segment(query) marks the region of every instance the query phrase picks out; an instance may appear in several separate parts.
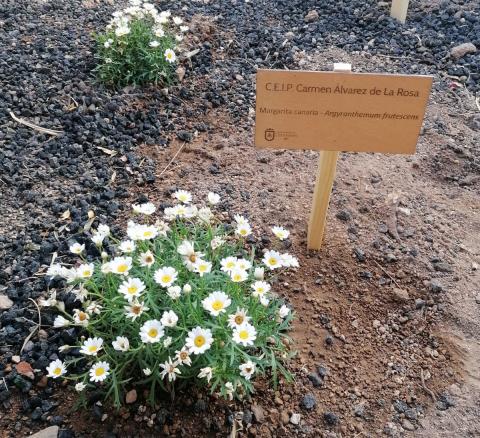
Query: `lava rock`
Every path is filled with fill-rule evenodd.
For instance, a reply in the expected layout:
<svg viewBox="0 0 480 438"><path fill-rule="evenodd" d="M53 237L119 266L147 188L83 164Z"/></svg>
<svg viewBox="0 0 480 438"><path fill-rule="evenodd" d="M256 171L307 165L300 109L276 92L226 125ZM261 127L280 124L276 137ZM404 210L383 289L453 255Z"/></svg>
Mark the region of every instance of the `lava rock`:
<svg viewBox="0 0 480 438"><path fill-rule="evenodd" d="M314 395L310 393L309 393L305 395L304 396L301 401L301 405L304 409L309 410L313 409L316 405L316 399Z"/></svg>
<svg viewBox="0 0 480 438"><path fill-rule="evenodd" d="M457 60L464 57L465 55L478 52L476 47L473 43L469 42L454 46L450 51L450 55Z"/></svg>
<svg viewBox="0 0 480 438"><path fill-rule="evenodd" d="M335 426L338 424L339 420L338 416L335 414L331 412L325 412L323 416L324 422L329 426Z"/></svg>

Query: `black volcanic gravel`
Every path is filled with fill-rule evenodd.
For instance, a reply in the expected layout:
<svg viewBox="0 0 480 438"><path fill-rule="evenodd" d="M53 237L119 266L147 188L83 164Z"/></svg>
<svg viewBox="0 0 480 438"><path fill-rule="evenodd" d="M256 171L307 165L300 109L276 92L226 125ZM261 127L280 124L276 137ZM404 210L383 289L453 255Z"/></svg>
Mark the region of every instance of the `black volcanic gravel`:
<svg viewBox="0 0 480 438"><path fill-rule="evenodd" d="M473 42L480 50L480 6L478 1L448 1L422 9L427 2L412 1L407 23L402 25L388 17L388 6L378 7L376 0L266 0L209 2L167 1L162 4L188 19L198 14L212 17L216 31L213 38L202 42L183 83L166 94L155 88L110 90L95 82L91 72L95 64L91 33L104 27L115 7L103 1L87 9L80 0L51 0L47 2L2 0L0 4L0 84L0 203L2 210L0 221L0 293L7 293L15 305L0 315L0 378L6 362L18 352L32 325L25 320L36 319L36 311L28 300L45 294L45 279L32 277L50 262L53 252L65 252L70 237L86 222L88 209L94 209L99 218L110 223L121 212L130 179L140 186L155 182L151 161L141 162L134 152L139 143L168 147L171 137L190 138L193 128L203 132L208 126L196 123L209 108L226 106L235 120L244 121L254 102L253 74L257 68L298 68L294 61L297 54L303 51L310 53L335 46L350 52L367 52L393 56L403 72L410 73L445 73L465 82L473 93L480 91L480 51L455 61L449 55L450 48L464 42ZM70 329L62 332L49 330L49 343L36 340L21 356L36 368L43 368L54 358L59 344L71 342L74 332ZM41 126L64 131L63 136L51 137L15 123L10 116L10 111ZM7 376L10 383L27 393L32 384L11 371ZM65 210L70 210L71 222L57 237L53 231L66 224L58 219ZM306 24L303 17L313 8L319 12L319 20ZM47 313L41 318L44 325L52 324L52 316ZM41 416L46 410L33 404L31 408ZM10 395L0 390L0 403ZM114 151L112 157L98 147ZM64 296L70 309L73 304ZM115 183L110 182L115 171ZM90 257L96 254L90 247Z"/></svg>

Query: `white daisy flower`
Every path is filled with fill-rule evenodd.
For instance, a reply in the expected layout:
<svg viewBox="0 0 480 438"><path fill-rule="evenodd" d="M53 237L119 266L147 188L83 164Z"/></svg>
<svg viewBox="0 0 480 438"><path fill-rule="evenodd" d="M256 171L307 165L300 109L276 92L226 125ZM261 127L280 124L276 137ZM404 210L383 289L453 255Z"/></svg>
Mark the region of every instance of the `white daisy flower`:
<svg viewBox="0 0 480 438"><path fill-rule="evenodd" d="M265 307L267 307L268 306L270 301L268 297L264 295L263 295L259 297L259 300L261 304Z"/></svg>
<svg viewBox="0 0 480 438"><path fill-rule="evenodd" d="M155 282L165 288L170 286L177 280L178 272L172 267L162 267L155 271L154 278Z"/></svg>
<svg viewBox="0 0 480 438"><path fill-rule="evenodd" d="M234 216L234 219L238 226L239 225L243 225L247 224L247 225L249 224L248 220L243 216L238 214Z"/></svg>
<svg viewBox="0 0 480 438"><path fill-rule="evenodd" d="M115 33L117 37L121 37L130 33L130 28L125 26L121 26L123 27L117 27L115 31Z"/></svg>
<svg viewBox="0 0 480 438"><path fill-rule="evenodd" d="M139 259L140 265L144 267L148 267L152 266L155 262L155 259L153 253L149 250L145 251L147 252L142 253L139 255Z"/></svg>
<svg viewBox="0 0 480 438"><path fill-rule="evenodd" d="M98 315L102 312L100 311L104 308L98 303L99 302L93 301L87 306L86 311L89 315L93 315L94 314Z"/></svg>
<svg viewBox="0 0 480 438"><path fill-rule="evenodd" d="M100 362L95 363L91 368L89 372L90 377L90 381L95 382L101 382L105 380L108 376L110 373L109 374L110 367L108 363L104 361L100 361Z"/></svg>
<svg viewBox="0 0 480 438"><path fill-rule="evenodd" d="M156 37L161 38L165 36L165 31L160 27L156 28L155 27L154 33Z"/></svg>
<svg viewBox="0 0 480 438"><path fill-rule="evenodd" d="M131 240L136 240L143 240L141 241L153 239L158 236L158 229L153 225L145 225L137 224L130 220L127 224L127 234Z"/></svg>
<svg viewBox="0 0 480 438"><path fill-rule="evenodd" d="M158 41L154 40L150 42L149 45L150 47L155 48L159 46L161 44Z"/></svg>
<svg viewBox="0 0 480 438"><path fill-rule="evenodd" d="M166 377L168 374L168 381L171 382L175 380L177 375L181 375L181 371L177 368L177 362L172 362L172 359L169 357L167 361L165 363L161 364L160 363L160 368L164 369L163 370L160 374L160 375L162 379Z"/></svg>
<svg viewBox="0 0 480 438"><path fill-rule="evenodd" d="M54 327L57 328L61 328L70 325L70 321L64 318L63 316L59 315L55 317L54 323Z"/></svg>
<svg viewBox="0 0 480 438"><path fill-rule="evenodd" d="M110 262L106 262L101 265L101 270L102 274L107 274L112 273L112 266Z"/></svg>
<svg viewBox="0 0 480 438"><path fill-rule="evenodd" d="M178 190L172 194L172 197L176 199L185 204L189 204L192 200L192 196L190 192L183 190Z"/></svg>
<svg viewBox="0 0 480 438"><path fill-rule="evenodd" d="M281 263L283 267L290 267L297 268L299 267L299 263L297 258L293 256L288 253L285 253L281 255Z"/></svg>
<svg viewBox="0 0 480 438"><path fill-rule="evenodd" d="M240 269L246 271L248 271L251 267L252 266L251 262L243 258L239 259L238 258L236 265L236 269Z"/></svg>
<svg viewBox="0 0 480 438"><path fill-rule="evenodd" d="M212 250L215 250L225 244L225 240L222 238L217 236L211 240L210 245Z"/></svg>
<svg viewBox="0 0 480 438"><path fill-rule="evenodd" d="M143 372L145 376L149 376L153 373L152 372L150 368L146 368L141 371Z"/></svg>
<svg viewBox="0 0 480 438"><path fill-rule="evenodd" d="M186 366L191 366L192 362L190 357L190 353L186 347L183 347L180 351L176 351L175 354L176 354L176 358L179 364L188 365Z"/></svg>
<svg viewBox="0 0 480 438"><path fill-rule="evenodd" d="M180 26L183 22L182 18L178 17L179 16L174 16L173 18L172 16L172 20L174 24Z"/></svg>
<svg viewBox="0 0 480 438"><path fill-rule="evenodd" d="M190 29L189 28L188 26L180 26L179 28L181 32L185 33L186 32Z"/></svg>
<svg viewBox="0 0 480 438"><path fill-rule="evenodd" d="M195 267L195 262L200 258L205 254L199 252L195 252L194 246L194 242L189 241L184 239L177 248L177 252L181 255L184 263L189 271L194 271Z"/></svg>
<svg viewBox="0 0 480 438"><path fill-rule="evenodd" d="M112 345L115 350L125 352L129 350L130 346L129 340L127 337L121 336L117 336L115 340L116 341L112 341Z"/></svg>
<svg viewBox="0 0 480 438"><path fill-rule="evenodd" d="M79 309L74 309L74 322L79 325L83 326L87 326L90 318L89 314Z"/></svg>
<svg viewBox="0 0 480 438"><path fill-rule="evenodd" d="M144 2L143 7L146 11L151 11L155 10L155 6L153 4L149 3L145 3Z"/></svg>
<svg viewBox="0 0 480 438"><path fill-rule="evenodd" d="M98 247L100 247L103 243L104 238L105 240L105 236L96 232L98 233L94 233L91 238L92 242Z"/></svg>
<svg viewBox="0 0 480 438"><path fill-rule="evenodd" d="M238 224L236 229L235 232L238 235L242 237L246 237L250 235L252 233L251 226L247 223L243 224Z"/></svg>
<svg viewBox="0 0 480 438"><path fill-rule="evenodd" d="M264 275L265 269L262 267L256 267L254 271L254 276L255 280L262 280L264 279Z"/></svg>
<svg viewBox="0 0 480 438"><path fill-rule="evenodd" d="M97 233L105 237L107 237L110 235L111 231L109 226L105 224L100 224L97 228Z"/></svg>
<svg viewBox="0 0 480 438"><path fill-rule="evenodd" d="M290 311L289 307L285 306L287 305L282 305L279 310L278 313L280 318L284 319L285 318L289 315Z"/></svg>
<svg viewBox="0 0 480 438"><path fill-rule="evenodd" d="M231 305L231 299L224 292L220 291L215 291L210 294L202 301L202 305L204 309L208 311L212 316L217 316L221 313L225 313L227 308Z"/></svg>
<svg viewBox="0 0 480 438"><path fill-rule="evenodd" d="M191 285L189 284L185 284L182 289L185 294L187 294L191 293L192 289Z"/></svg>
<svg viewBox="0 0 480 438"><path fill-rule="evenodd" d="M220 201L220 195L217 195L219 194L213 192L209 192L207 196L207 201L208 199L209 204L213 205L217 205ZM187 29L188 31L188 28Z"/></svg>
<svg viewBox="0 0 480 438"><path fill-rule="evenodd" d="M173 341L172 337L169 336L164 339L163 344L164 348L168 348L172 343Z"/></svg>
<svg viewBox="0 0 480 438"><path fill-rule="evenodd" d="M203 207L198 210L197 215L198 219L206 223L210 223L213 217L213 214L210 208L208 207Z"/></svg>
<svg viewBox="0 0 480 438"><path fill-rule="evenodd" d="M131 240L125 240L127 241L122 241L119 245L119 249L122 253L127 254L134 252L136 248L135 242Z"/></svg>
<svg viewBox="0 0 480 438"><path fill-rule="evenodd" d="M159 220L158 219L155 223L155 227L157 228L158 234L163 236L167 236L168 231L170 231L170 227L169 226L166 222Z"/></svg>
<svg viewBox="0 0 480 438"><path fill-rule="evenodd" d="M143 303L136 301L132 301L129 305L123 307L127 313L126 317L133 320L134 321L145 312L146 312L150 309Z"/></svg>
<svg viewBox="0 0 480 438"><path fill-rule="evenodd" d="M77 278L83 279L87 279L91 277L93 275L94 271L94 266L93 262L88 264L82 264L77 268L76 272Z"/></svg>
<svg viewBox="0 0 480 438"><path fill-rule="evenodd" d="M57 299L56 298L56 290L52 291L48 299L39 299L39 303L38 301L39 306L44 307L55 307L58 303Z"/></svg>
<svg viewBox="0 0 480 438"><path fill-rule="evenodd" d="M77 300L83 303L88 297L88 293L87 289L82 285L84 284L80 284L78 289L75 289L70 292L75 296L75 297Z"/></svg>
<svg viewBox="0 0 480 438"><path fill-rule="evenodd" d="M142 342L147 343L155 343L160 341L164 334L164 329L159 320L147 320L142 326L140 331L140 335Z"/></svg>
<svg viewBox="0 0 480 438"><path fill-rule="evenodd" d="M280 240L284 240L288 238L290 234L290 232L284 228L283 227L275 226L272 229L273 234Z"/></svg>
<svg viewBox="0 0 480 438"><path fill-rule="evenodd" d="M114 61L110 58L108 57L106 58L105 59L105 63L108 64L112 63Z"/></svg>
<svg viewBox="0 0 480 438"><path fill-rule="evenodd" d="M110 40L108 40L104 42L104 46L105 48L109 48L111 45L111 44Z"/></svg>
<svg viewBox="0 0 480 438"><path fill-rule="evenodd" d="M198 258L194 265L194 272L198 273L201 277L206 274L211 272L212 267L212 263L209 262Z"/></svg>
<svg viewBox="0 0 480 438"><path fill-rule="evenodd" d="M76 242L71 245L70 245L69 249L71 253L78 255L82 254L85 249L85 245L84 244L80 244L77 242Z"/></svg>
<svg viewBox="0 0 480 438"><path fill-rule="evenodd" d="M236 283L245 281L248 277L248 273L242 269L236 268L234 270L230 272L230 277L232 281Z"/></svg>
<svg viewBox="0 0 480 438"><path fill-rule="evenodd" d="M205 367L200 369L200 372L197 377L200 378L206 378L208 383L212 379L213 373L213 369L210 367Z"/></svg>
<svg viewBox="0 0 480 438"><path fill-rule="evenodd" d="M164 311L160 322L165 327L174 327L176 326L178 321L178 317L174 311L172 310L168 310L170 311Z"/></svg>
<svg viewBox="0 0 480 438"><path fill-rule="evenodd" d="M164 53L164 56L167 62L171 63L175 62L176 58L176 56L175 52L171 49L166 49Z"/></svg>
<svg viewBox="0 0 480 438"><path fill-rule="evenodd" d="M182 290L180 286L176 285L175 286L171 286L167 288L167 294L172 300L176 300L177 299L181 296Z"/></svg>
<svg viewBox="0 0 480 438"><path fill-rule="evenodd" d="M66 374L66 367L64 363L59 359L58 359L51 362L46 369L48 373L48 377L56 378L60 377L65 374Z"/></svg>
<svg viewBox="0 0 480 438"><path fill-rule="evenodd" d="M211 345L213 341L212 333L210 329L204 329L198 326L191 330L190 330L186 339L186 345L191 353L196 355L201 354L210 349Z"/></svg>
<svg viewBox="0 0 480 438"><path fill-rule="evenodd" d="M256 330L254 326L248 323L245 323L240 326L233 329L233 335L232 337L235 342L244 346L252 346L256 338Z"/></svg>
<svg viewBox="0 0 480 438"><path fill-rule="evenodd" d="M229 315L228 318L228 323L229 327L233 329L242 325L243 323L251 321L251 317L247 316L247 312L246 309L237 307L237 309L235 313Z"/></svg>
<svg viewBox="0 0 480 438"><path fill-rule="evenodd" d="M256 368L256 365L250 360L239 366L240 372L241 370L240 375L244 377L248 380L250 380L250 379L255 372Z"/></svg>
<svg viewBox="0 0 480 438"><path fill-rule="evenodd" d="M265 295L266 294L271 290L271 288L270 284L264 281L257 281L250 286L253 290L252 294L253 296L258 298Z"/></svg>
<svg viewBox="0 0 480 438"><path fill-rule="evenodd" d="M81 392L88 386L85 383L81 382L80 382L75 385L75 389L77 392Z"/></svg>
<svg viewBox="0 0 480 438"><path fill-rule="evenodd" d="M179 42L183 41L183 35L175 35L175 39L178 43Z"/></svg>
<svg viewBox="0 0 480 438"><path fill-rule="evenodd" d="M85 340L80 350L80 353L87 355L91 355L96 356L98 352L102 349L103 345L103 339L99 337L95 337L93 338L89 338Z"/></svg>
<svg viewBox="0 0 480 438"><path fill-rule="evenodd" d="M231 272L236 268L237 264L237 258L232 256L228 256L230 257L223 258L220 262L221 266L221 270L227 273Z"/></svg>
<svg viewBox="0 0 480 438"><path fill-rule="evenodd" d="M115 274L117 274L127 276L129 272L132 267L132 258L130 257L115 257L114 259L109 262L111 272Z"/></svg>
<svg viewBox="0 0 480 438"><path fill-rule="evenodd" d="M138 278L128 278L120 284L118 292L123 295L129 301L138 298L146 288L144 282Z"/></svg>
<svg viewBox="0 0 480 438"><path fill-rule="evenodd" d="M271 270L273 270L282 266L282 259L281 254L276 251L272 250L269 250L264 253L263 263Z"/></svg>

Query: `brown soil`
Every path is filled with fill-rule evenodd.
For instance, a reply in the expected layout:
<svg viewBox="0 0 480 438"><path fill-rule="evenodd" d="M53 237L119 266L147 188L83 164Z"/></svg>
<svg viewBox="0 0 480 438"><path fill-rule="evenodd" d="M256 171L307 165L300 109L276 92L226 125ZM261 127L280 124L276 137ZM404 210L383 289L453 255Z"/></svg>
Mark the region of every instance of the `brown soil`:
<svg viewBox="0 0 480 438"><path fill-rule="evenodd" d="M132 199L144 192L153 201L164 201L172 186L192 191L198 200L210 190L229 195L232 212L248 212L259 236L276 223L291 229L292 251L299 257L301 268L293 275L284 275L275 288L296 310L292 349L299 353L290 366L296 377L294 385L281 384L276 391L260 381L254 401L265 418L248 426L236 422L237 435L228 435L233 428L225 422L225 412L239 413L251 408L251 402L233 403L208 398L207 412L194 413L192 406L201 394L182 394L175 400L172 423L156 432L154 416L159 412L136 404L131 413L108 411L103 421L92 423L91 411L71 415L72 397L70 391L58 392L58 415L65 415L70 426L82 436L104 436L110 430L121 436L176 436L341 437L380 436L386 431L392 436L459 437L480 436L478 388L479 326L480 306L474 301L480 284L478 271L471 269L479 262L480 200L471 155L478 157L478 133L469 128L469 119L476 109L471 97L460 89L453 95L434 91L415 157L344 153L340 158L330 206L325 242L319 253L306 250L306 230L316 170L317 152L255 150L253 143L253 118L246 114L243 121L234 121L222 110L212 110L203 121L210 126L208 134L200 134L188 145L173 141L168 149L143 147L144 156L155 161L158 181L152 186L131 185ZM304 68L325 69L335 60L349 60L346 54L336 51L301 60ZM399 399L418 412L418 421L410 421L417 431L407 431L409 424L391 405ZM360 56L350 59L360 71L383 62L387 72L396 68L388 59L366 59ZM307 377L320 364L329 370L322 386L315 388ZM437 409L434 401L447 390L458 404L444 412ZM307 412L300 403L307 392L314 395L317 407ZM436 272L432 260L437 258L451 266L452 272ZM429 285L432 279L440 280L446 291L433 294ZM338 415L338 424L330 427L323 418L328 411ZM2 427L19 419L13 413L0 418ZM291 413L301 413L300 426L288 423ZM396 287L409 293L403 300L394 293ZM348 222L337 218L339 212L349 212ZM165 168L178 149L182 148L169 167ZM365 253L365 261L358 261L360 250ZM465 109L459 114L458 98Z"/></svg>

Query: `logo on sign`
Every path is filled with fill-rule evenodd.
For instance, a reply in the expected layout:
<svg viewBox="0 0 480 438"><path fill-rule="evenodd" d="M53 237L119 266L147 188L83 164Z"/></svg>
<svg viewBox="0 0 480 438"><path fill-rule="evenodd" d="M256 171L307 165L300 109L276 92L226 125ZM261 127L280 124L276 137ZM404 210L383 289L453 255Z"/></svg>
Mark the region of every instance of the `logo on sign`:
<svg viewBox="0 0 480 438"><path fill-rule="evenodd" d="M275 132L274 130L269 128L270 129L266 129L265 132L264 137L265 135L265 140L269 141L273 141L275 137Z"/></svg>

